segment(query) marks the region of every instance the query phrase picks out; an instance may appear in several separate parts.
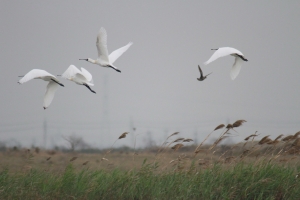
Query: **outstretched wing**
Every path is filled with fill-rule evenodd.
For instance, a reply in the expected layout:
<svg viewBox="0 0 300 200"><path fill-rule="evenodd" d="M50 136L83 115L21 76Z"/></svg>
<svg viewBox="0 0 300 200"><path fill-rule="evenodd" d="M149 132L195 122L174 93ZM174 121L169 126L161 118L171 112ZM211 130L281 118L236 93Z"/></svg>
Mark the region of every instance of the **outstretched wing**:
<svg viewBox="0 0 300 200"><path fill-rule="evenodd" d="M204 63L206 65L214 61L219 58L233 54L236 54L243 55L239 50L229 47L224 47L220 48L216 51L215 50L214 54L210 57L211 58Z"/></svg>
<svg viewBox="0 0 300 200"><path fill-rule="evenodd" d="M49 81L48 86L47 84L47 89L44 97L44 101L43 106L45 110L51 103L54 97L54 95L59 85L53 81Z"/></svg>
<svg viewBox="0 0 300 200"><path fill-rule="evenodd" d="M108 54L107 43L107 35L106 31L102 26L99 31L97 36L96 45L98 53L98 58L104 61L109 62Z"/></svg>
<svg viewBox="0 0 300 200"><path fill-rule="evenodd" d="M89 85L93 85L92 80L92 76L88 71L83 68L81 68L82 71L79 70L76 66L72 65L70 65L66 71L62 74L62 78L64 78L72 81L78 84L83 84L85 83Z"/></svg>
<svg viewBox="0 0 300 200"><path fill-rule="evenodd" d="M77 73L78 74L81 74L81 72L76 66L72 65L70 65L66 71L62 74L62 78L69 79L69 80L75 77Z"/></svg>
<svg viewBox="0 0 300 200"><path fill-rule="evenodd" d="M238 75L240 71L243 61L240 57L235 57L235 61L231 69L230 76L233 81Z"/></svg>
<svg viewBox="0 0 300 200"><path fill-rule="evenodd" d="M200 74L201 78L203 75L203 73L200 67L200 65L198 65L198 67Z"/></svg>
<svg viewBox="0 0 300 200"><path fill-rule="evenodd" d="M91 73L86 70L87 69L81 68L81 71L84 76L89 83L93 85L92 83L93 83L92 75L90 74Z"/></svg>
<svg viewBox="0 0 300 200"><path fill-rule="evenodd" d="M22 84L26 82L36 78L40 78L48 76L53 77L55 79L57 78L53 75L44 70L38 69L33 69L27 73L24 77L20 79L18 83Z"/></svg>
<svg viewBox="0 0 300 200"><path fill-rule="evenodd" d="M130 42L127 44L127 45L120 48L112 52L109 56L109 60L110 64L113 64L123 53L127 51L129 47L134 43Z"/></svg>

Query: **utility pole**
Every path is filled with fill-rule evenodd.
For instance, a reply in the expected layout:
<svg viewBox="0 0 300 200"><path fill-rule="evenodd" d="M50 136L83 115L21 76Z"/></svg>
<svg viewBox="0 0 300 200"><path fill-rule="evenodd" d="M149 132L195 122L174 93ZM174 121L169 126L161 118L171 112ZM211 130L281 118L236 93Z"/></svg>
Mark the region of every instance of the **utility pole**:
<svg viewBox="0 0 300 200"><path fill-rule="evenodd" d="M194 136L194 142L197 146L198 142L198 131L199 130L195 129Z"/></svg>
<svg viewBox="0 0 300 200"><path fill-rule="evenodd" d="M132 140L132 144L134 147L135 138L135 134L134 136L135 133L135 129L137 128L134 127L134 123L132 118L130 118L130 132Z"/></svg>
<svg viewBox="0 0 300 200"><path fill-rule="evenodd" d="M103 84L103 88L102 105L103 109L102 110L102 134L105 135L110 135L110 131L109 114L109 109L108 92L109 88L108 87L108 74L106 73L104 73L103 78L104 83Z"/></svg>
<svg viewBox="0 0 300 200"><path fill-rule="evenodd" d="M43 148L46 149L47 141L47 122L46 118L44 118L43 127Z"/></svg>

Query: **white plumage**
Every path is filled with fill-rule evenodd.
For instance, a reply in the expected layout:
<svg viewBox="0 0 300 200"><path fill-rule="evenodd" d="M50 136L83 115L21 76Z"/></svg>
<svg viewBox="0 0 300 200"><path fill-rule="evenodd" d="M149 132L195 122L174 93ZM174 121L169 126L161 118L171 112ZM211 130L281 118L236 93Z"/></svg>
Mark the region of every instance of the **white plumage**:
<svg viewBox="0 0 300 200"><path fill-rule="evenodd" d="M97 35L96 45L98 53L98 58L95 60L90 58L84 59L78 59L81 60L85 60L91 63L96 64L103 67L109 67L119 72L122 72L118 69L113 64L124 52L128 50L128 48L134 43L130 42L127 45L120 48L114 51L109 55L108 56L107 41L107 35L106 30L102 27L101 27Z"/></svg>
<svg viewBox="0 0 300 200"><path fill-rule="evenodd" d="M68 68L61 76L66 79L74 82L77 84L86 86L91 92L96 93L95 91L91 90L92 89L88 86L94 86L92 76L86 69L82 68L81 67L81 71L75 66L74 65L70 65Z"/></svg>
<svg viewBox="0 0 300 200"><path fill-rule="evenodd" d="M234 80L238 75L240 71L242 64L243 61L248 61L240 51L236 49L229 47L221 47L223 48L213 49L211 50L216 50L209 60L207 60L204 64L206 65L214 61L219 58L226 56L231 55L235 57L235 61L231 69L230 75L232 80Z"/></svg>
<svg viewBox="0 0 300 200"><path fill-rule="evenodd" d="M48 83L46 92L44 96L44 100L43 107L45 110L50 105L54 97L54 95L58 87L58 85L64 86L64 85L60 83L58 79L53 75L44 70L38 69L33 69L27 73L22 79L20 79L18 83L21 84L25 83L33 79L41 79L45 81L46 81L50 82Z"/></svg>

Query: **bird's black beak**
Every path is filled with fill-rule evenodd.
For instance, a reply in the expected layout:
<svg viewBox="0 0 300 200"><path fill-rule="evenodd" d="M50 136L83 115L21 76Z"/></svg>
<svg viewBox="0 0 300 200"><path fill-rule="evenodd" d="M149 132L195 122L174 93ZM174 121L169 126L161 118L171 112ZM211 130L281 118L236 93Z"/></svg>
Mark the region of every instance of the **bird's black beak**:
<svg viewBox="0 0 300 200"><path fill-rule="evenodd" d="M88 59L80 59L78 60L83 60L88 61Z"/></svg>

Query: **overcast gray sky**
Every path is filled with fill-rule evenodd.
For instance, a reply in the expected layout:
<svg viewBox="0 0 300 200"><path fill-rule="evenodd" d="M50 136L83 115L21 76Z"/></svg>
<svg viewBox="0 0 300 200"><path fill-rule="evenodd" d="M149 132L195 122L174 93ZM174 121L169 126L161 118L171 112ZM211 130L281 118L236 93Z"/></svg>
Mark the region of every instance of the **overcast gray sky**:
<svg viewBox="0 0 300 200"><path fill-rule="evenodd" d="M23 145L43 145L43 122L47 120L47 147L54 145L67 145L61 136L75 134L96 147L108 147L123 131L131 131L131 126L137 128L136 133L142 133L137 140L138 146L143 146L151 133L152 139L158 144L162 143L165 137L175 131L180 131L181 136L202 139L220 123L233 122L238 119L244 119L248 122L238 129L241 136L233 138L238 141L257 131L263 135L293 134L300 130L300 86L299 82L300 26L300 1L159 1L70 1L2 1L0 7L1 44L0 53L1 72L0 77L1 103L0 140L13 144L17 140ZM33 80L22 85L17 84L18 78L34 68L43 69L55 75L63 73L70 64L87 69L93 75L95 95L87 89L66 80L61 80L65 86L59 88L50 107L44 111L42 105L47 83L40 80ZM115 63L122 73L77 59L82 58L96 58L97 52L95 44L97 33L101 26L107 30L109 53L132 40L133 44ZM229 56L219 59L206 66L202 65L214 53L209 49L229 46L241 51L249 61L244 63L238 77L232 82L229 73L235 57ZM195 80L199 75L197 64L202 66L204 73L214 72L204 82ZM132 135L117 144L132 146Z"/></svg>

